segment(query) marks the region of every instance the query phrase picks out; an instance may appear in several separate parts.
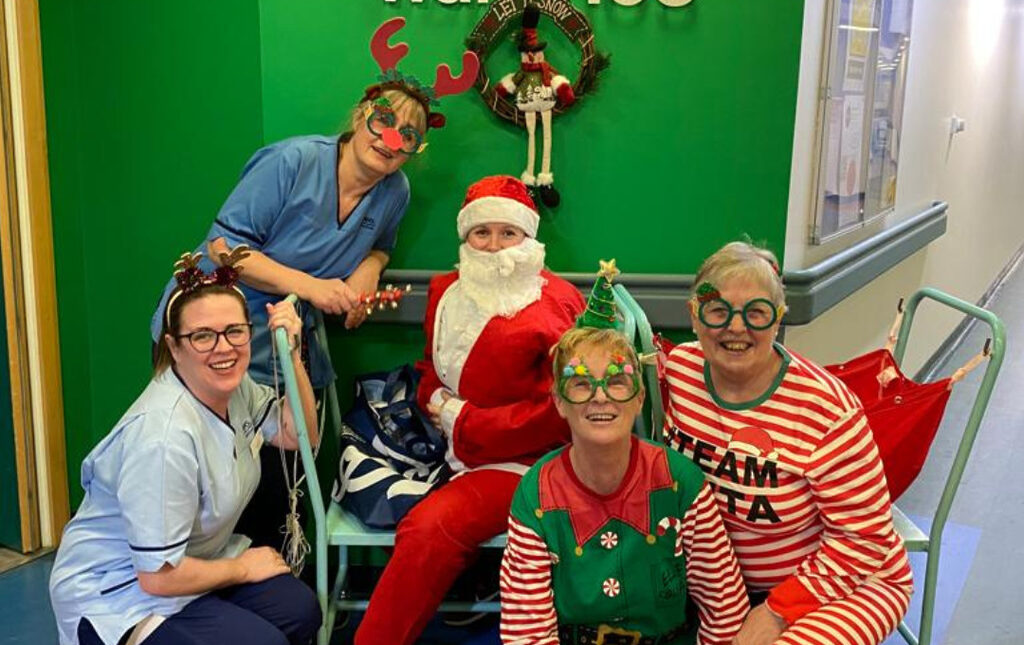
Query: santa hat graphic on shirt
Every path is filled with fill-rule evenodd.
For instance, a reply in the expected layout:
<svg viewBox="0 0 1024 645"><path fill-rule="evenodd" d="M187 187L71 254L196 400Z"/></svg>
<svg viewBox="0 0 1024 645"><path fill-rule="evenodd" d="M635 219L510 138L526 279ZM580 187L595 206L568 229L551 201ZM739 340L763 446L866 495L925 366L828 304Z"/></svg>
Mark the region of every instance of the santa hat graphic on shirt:
<svg viewBox="0 0 1024 645"><path fill-rule="evenodd" d="M728 445L728 450L752 455L768 459L777 459L778 454L768 433L764 429L749 426L738 429L734 432Z"/></svg>

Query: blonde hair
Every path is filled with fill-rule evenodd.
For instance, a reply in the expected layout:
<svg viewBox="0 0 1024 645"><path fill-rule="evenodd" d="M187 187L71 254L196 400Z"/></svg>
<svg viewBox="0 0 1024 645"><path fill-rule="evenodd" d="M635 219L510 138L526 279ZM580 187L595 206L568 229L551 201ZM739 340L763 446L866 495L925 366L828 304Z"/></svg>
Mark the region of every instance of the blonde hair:
<svg viewBox="0 0 1024 645"><path fill-rule="evenodd" d="M422 132L426 133L427 123L427 115L423 104L400 89L384 89L378 98L386 98L397 116L407 118L412 125ZM361 124L366 122L365 110L375 99L366 99L361 101L353 108L348 120L347 129L342 136L343 140L347 141Z"/></svg>
<svg viewBox="0 0 1024 645"><path fill-rule="evenodd" d="M751 279L768 291L771 301L776 305L785 306L785 295L783 283L778 271L779 264L775 255L769 250L744 241L735 241L727 244L710 256L703 262L695 279L694 299L696 296L696 287L706 282L718 287L735 278Z"/></svg>
<svg viewBox="0 0 1024 645"><path fill-rule="evenodd" d="M554 381L556 389L563 370L578 348L584 346L605 349L610 352L622 354L633 367L642 392L644 388L641 368L637 354L632 344L626 336L617 330L613 329L602 329L590 327L583 328L571 328L562 335L557 344L552 348Z"/></svg>

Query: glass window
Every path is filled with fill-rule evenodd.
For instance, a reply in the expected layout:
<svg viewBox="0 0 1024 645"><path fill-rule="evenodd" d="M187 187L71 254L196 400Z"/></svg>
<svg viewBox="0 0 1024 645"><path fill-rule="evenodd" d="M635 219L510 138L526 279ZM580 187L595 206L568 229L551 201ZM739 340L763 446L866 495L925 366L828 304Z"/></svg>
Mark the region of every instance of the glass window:
<svg viewBox="0 0 1024 645"><path fill-rule="evenodd" d="M830 7L828 57L824 73L818 177L818 192L812 241L820 243L854 228L892 209L895 203L895 191L913 0L832 0Z"/></svg>

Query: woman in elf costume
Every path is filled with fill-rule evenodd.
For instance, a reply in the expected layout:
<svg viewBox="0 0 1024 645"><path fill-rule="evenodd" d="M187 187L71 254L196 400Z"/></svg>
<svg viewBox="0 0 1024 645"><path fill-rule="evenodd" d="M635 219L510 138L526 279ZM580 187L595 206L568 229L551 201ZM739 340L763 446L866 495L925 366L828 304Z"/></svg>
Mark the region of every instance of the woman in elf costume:
<svg viewBox="0 0 1024 645"><path fill-rule="evenodd" d="M693 632L685 614L688 595L696 601L700 620L697 642L703 645L730 645L750 608L739 569L711 491L698 467L665 446L639 439L630 432L644 401L639 362L629 341L615 329L609 278L615 273L614 262L605 265L584 314L573 329L564 334L554 350L555 406L570 425L573 443L542 458L523 478L512 503L507 545L501 570L501 640L507 645L531 645L639 643L681 643Z"/></svg>
<svg viewBox="0 0 1024 645"><path fill-rule="evenodd" d="M668 391L665 432L670 443L704 470L712 486L754 604L737 639L738 645L877 645L895 628L908 608L912 583L905 547L893 526L889 496L879 455L859 400L829 372L774 341L786 306L776 258L769 251L733 241L702 264L689 310L699 342L679 345L668 355L665 367Z"/></svg>

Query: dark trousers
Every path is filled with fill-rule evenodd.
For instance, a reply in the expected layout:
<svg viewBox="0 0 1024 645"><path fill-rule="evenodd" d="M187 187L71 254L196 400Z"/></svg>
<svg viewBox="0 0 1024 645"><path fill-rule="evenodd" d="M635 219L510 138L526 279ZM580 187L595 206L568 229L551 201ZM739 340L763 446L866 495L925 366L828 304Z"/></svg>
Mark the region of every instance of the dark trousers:
<svg viewBox="0 0 1024 645"><path fill-rule="evenodd" d="M238 643L246 645L308 645L319 628L322 618L318 603L310 588L287 573L258 583L239 585L209 593L191 602L180 612L168 618L148 637L143 641L143 645L223 645L229 643ZM80 645L104 645L89 622L84 617L79 624L78 635ZM126 633L120 642L125 642L128 637Z"/></svg>

